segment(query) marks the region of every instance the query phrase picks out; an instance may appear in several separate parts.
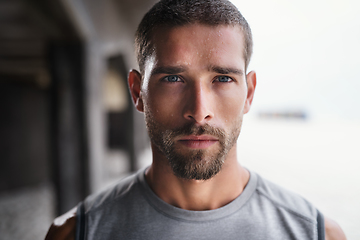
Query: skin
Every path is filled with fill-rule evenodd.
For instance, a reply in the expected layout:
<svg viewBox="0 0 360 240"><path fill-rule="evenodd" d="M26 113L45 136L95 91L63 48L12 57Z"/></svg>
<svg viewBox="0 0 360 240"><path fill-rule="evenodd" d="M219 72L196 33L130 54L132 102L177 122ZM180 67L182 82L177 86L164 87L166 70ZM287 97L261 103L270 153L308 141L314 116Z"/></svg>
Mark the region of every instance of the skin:
<svg viewBox="0 0 360 240"><path fill-rule="evenodd" d="M144 77L136 70L131 71L128 78L130 90L136 109L157 123L165 129L174 129L192 123L198 126L206 124L222 129L229 135L234 128L234 124L241 124L242 117L249 111L253 98L256 85L256 75L254 71L245 75L245 62L243 56L244 42L240 27L222 26L213 27L197 24L193 24L170 29L162 28L157 30L153 40L155 51L154 55L146 62ZM189 210L207 210L216 209L225 205L232 201L241 194L249 179L249 172L238 163L235 143L226 156L221 171L209 180L192 180L180 178L174 174L164 154L157 144L151 141L153 162L146 172L146 180L154 192L164 201L174 206ZM219 143L214 139L195 139L192 135L175 137L174 142L177 153L184 155L201 148L204 152L204 158L200 161L205 161L219 150ZM56 239L73 239L73 233L75 228L74 209L66 215L55 220L45 240ZM326 240L341 240L346 238L340 227L332 220L325 218L326 234ZM169 82L171 79L177 82ZM209 138L213 136L204 136Z"/></svg>
<svg viewBox="0 0 360 240"><path fill-rule="evenodd" d="M134 71L130 73L129 82L136 108L147 115L166 129L173 129L192 123L200 126L206 124L222 129L228 134L232 133L234 121L241 119L243 115L249 111L253 97L256 84L256 75L254 71L245 76L245 62L243 56L243 38L240 29L229 26L207 27L200 25L190 25L190 26L168 29L159 29L154 35L155 54L146 63L145 75L142 81L139 74ZM146 173L147 180L153 191L164 201L181 208L191 210L209 210L221 207L230 202L240 195L248 181L249 173L237 162L236 144L232 147L227 155L221 171L208 181L196 180L185 180L174 175L165 156L152 140L153 163ZM180 138L175 140L175 145L179 153L187 154L193 149L179 142ZM205 149L205 158L219 151L219 144L215 143ZM169 83L167 77L176 75L180 79L176 82ZM228 82L220 82L219 77L229 77ZM223 74L227 69L229 74Z"/></svg>
<svg viewBox="0 0 360 240"><path fill-rule="evenodd" d="M76 218L76 207L66 213L56 218L53 222L45 238L45 240L74 240L75 238Z"/></svg>

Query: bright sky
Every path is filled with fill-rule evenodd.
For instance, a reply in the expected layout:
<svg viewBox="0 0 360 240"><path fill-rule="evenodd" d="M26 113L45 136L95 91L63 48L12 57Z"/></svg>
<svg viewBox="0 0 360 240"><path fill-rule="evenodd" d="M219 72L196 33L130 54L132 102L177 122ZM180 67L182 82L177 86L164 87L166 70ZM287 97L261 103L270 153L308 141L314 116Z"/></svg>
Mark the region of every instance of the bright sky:
<svg viewBox="0 0 360 240"><path fill-rule="evenodd" d="M360 15L358 11L360 7L360 0L305 0L299 1L277 0L233 0L249 23L253 31L254 43L254 54L249 69L256 70L258 78L258 85L253 107L252 114L258 113L258 111L272 109L278 111L290 109L301 109L306 111L311 119L330 120L345 120L360 121Z"/></svg>

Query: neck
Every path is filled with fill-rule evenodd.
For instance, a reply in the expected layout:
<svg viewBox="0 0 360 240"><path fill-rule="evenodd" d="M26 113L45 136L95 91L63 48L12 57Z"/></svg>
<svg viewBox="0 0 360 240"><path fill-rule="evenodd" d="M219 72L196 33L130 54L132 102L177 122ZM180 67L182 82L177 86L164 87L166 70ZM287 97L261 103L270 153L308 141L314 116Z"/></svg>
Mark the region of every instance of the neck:
<svg viewBox="0 0 360 240"><path fill-rule="evenodd" d="M203 210L210 210L219 208L229 203L241 194L249 179L249 172L238 163L236 155L236 144L229 152L220 172L212 178L208 180L188 180L180 178L174 175L167 161L159 151L153 147L153 163L147 171L146 174L146 179L151 188L155 193L159 197L164 201L172 205L183 209L200 211Z"/></svg>

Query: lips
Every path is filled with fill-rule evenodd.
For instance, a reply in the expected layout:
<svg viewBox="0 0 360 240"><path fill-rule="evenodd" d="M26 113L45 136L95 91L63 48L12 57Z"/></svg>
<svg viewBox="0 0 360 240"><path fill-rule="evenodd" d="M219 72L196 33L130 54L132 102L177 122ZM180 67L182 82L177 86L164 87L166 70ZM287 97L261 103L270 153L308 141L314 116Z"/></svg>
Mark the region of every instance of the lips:
<svg viewBox="0 0 360 240"><path fill-rule="evenodd" d="M189 148L196 149L205 149L209 147L218 142L218 139L212 136L207 135L203 135L197 136L189 135L191 136L187 136L181 137L178 141L179 143Z"/></svg>

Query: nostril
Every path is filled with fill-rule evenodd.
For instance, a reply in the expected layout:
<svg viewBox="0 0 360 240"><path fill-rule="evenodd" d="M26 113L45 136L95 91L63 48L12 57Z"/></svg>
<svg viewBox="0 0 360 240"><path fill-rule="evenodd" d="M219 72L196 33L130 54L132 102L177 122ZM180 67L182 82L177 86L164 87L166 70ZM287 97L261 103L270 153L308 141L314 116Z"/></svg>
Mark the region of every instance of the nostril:
<svg viewBox="0 0 360 240"><path fill-rule="evenodd" d="M202 123L204 121L210 121L214 116L213 111L212 113L211 107L209 103L206 99L200 99L200 100L189 102L184 108L183 117L187 119L188 120L194 121L198 123Z"/></svg>

